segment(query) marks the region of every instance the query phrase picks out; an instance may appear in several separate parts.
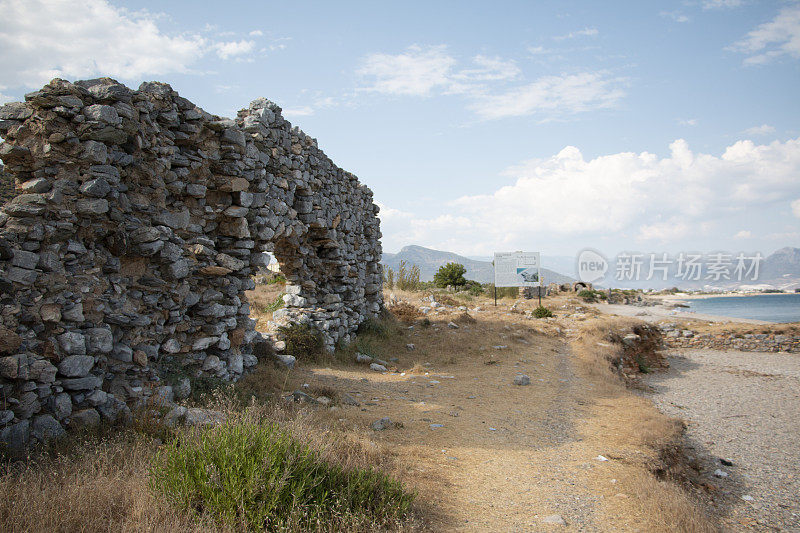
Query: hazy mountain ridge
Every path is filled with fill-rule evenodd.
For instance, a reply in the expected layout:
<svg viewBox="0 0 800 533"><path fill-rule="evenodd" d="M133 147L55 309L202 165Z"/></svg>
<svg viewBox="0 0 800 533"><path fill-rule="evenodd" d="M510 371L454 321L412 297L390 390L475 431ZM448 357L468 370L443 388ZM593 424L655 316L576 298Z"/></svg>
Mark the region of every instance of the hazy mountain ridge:
<svg viewBox="0 0 800 533"><path fill-rule="evenodd" d="M494 271L491 261L483 261L471 259L454 253L430 249L415 245L403 247L397 254L384 253L381 263L397 272L401 261L405 261L410 265L417 265L420 269L420 280L425 281L432 281L434 275L440 267L450 262L454 262L464 265L467 270L465 278L483 283L490 283L494 281ZM545 283L570 283L576 280L570 277L542 267L541 272Z"/></svg>

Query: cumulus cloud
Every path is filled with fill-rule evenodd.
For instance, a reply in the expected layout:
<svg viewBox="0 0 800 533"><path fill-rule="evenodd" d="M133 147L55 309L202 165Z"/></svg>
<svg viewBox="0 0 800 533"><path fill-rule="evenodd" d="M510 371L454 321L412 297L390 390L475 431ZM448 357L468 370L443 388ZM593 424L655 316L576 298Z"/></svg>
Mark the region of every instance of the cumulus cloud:
<svg viewBox="0 0 800 533"><path fill-rule="evenodd" d="M232 57L245 55L251 53L255 47L255 41L249 40L241 40L239 41L220 42L214 44L213 47L217 54L222 59L228 59Z"/></svg>
<svg viewBox="0 0 800 533"><path fill-rule="evenodd" d="M735 234L734 238L739 239L748 239L752 237L752 232L748 230L741 230Z"/></svg>
<svg viewBox="0 0 800 533"><path fill-rule="evenodd" d="M450 84L451 71L456 62L455 58L449 55L444 45L425 47L414 45L402 53L394 55L380 53L367 56L357 74L373 79L373 83L365 89L381 93L395 95L429 96L436 87L446 86Z"/></svg>
<svg viewBox="0 0 800 533"><path fill-rule="evenodd" d="M783 8L773 20L760 25L750 32L741 40L729 48L749 55L743 62L750 65L763 64L784 56L795 58L800 57L800 4L795 4Z"/></svg>
<svg viewBox="0 0 800 533"><path fill-rule="evenodd" d="M505 91L498 94L483 94L475 97L471 109L484 119L493 119L540 114L549 117L577 113L595 109L613 107L625 94L623 89L624 79L611 77L606 72L584 72L586 73L541 77L532 83Z"/></svg>
<svg viewBox="0 0 800 533"><path fill-rule="evenodd" d="M366 57L357 73L369 83L360 90L398 96L428 97L435 95L461 95L468 99L468 107L482 119L493 119L540 114L545 118L614 106L623 95L624 79L612 77L608 72L587 72L540 77L531 83L514 86L510 84L523 76L515 61L502 58L479 55L472 58L469 66L460 66L458 60L450 54L445 45L422 47L414 44L401 54L373 54Z"/></svg>
<svg viewBox="0 0 800 533"><path fill-rule="evenodd" d="M311 106L300 106L302 107L289 108L283 109L282 113L284 117L288 118L308 116L313 115L315 111Z"/></svg>
<svg viewBox="0 0 800 533"><path fill-rule="evenodd" d="M767 135L771 134L775 132L775 127L765 124L749 128L743 131L744 134L752 136L760 136Z"/></svg>
<svg viewBox="0 0 800 533"><path fill-rule="evenodd" d="M253 41L217 42L198 33L167 33L159 27L161 16L145 11L134 12L111 5L107 0L86 0L79 2L60 0L0 0L0 50L0 84L12 87L36 87L57 76L71 79L107 75L125 80L177 72L181 73L190 72L200 59L214 51L221 59L239 58L253 51Z"/></svg>
<svg viewBox="0 0 800 533"><path fill-rule="evenodd" d="M791 208L793 213L795 217L800 218L800 198L799 198L791 203Z"/></svg>
<svg viewBox="0 0 800 533"><path fill-rule="evenodd" d="M606 235L621 235L648 243L680 242L687 237L714 232L714 222L740 213L757 212L786 206L787 198L799 198L790 204L794 214L800 217L800 143L800 138L756 146L752 141L739 141L727 147L720 156L691 151L687 142L680 139L671 143L669 155L662 157L646 152L639 153L623 152L586 159L577 147L567 147L549 158L526 161L508 169L504 174L512 182L490 193L462 197L448 203L444 214L431 221L418 216L384 224L387 241L419 242L478 255L505 248L517 249L546 235L561 238L599 239ZM415 228L411 236L401 233L409 227ZM441 223L452 220L453 226L440 228Z"/></svg>

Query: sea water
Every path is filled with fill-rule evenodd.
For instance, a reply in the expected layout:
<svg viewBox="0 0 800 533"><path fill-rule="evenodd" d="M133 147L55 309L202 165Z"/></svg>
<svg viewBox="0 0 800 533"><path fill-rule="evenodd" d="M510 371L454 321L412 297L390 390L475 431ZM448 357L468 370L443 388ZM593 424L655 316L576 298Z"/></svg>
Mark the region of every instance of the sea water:
<svg viewBox="0 0 800 533"><path fill-rule="evenodd" d="M751 296L712 297L708 298L684 300L690 307L690 311L704 314L776 322L800 322L800 293L790 293L788 294L770 294Z"/></svg>

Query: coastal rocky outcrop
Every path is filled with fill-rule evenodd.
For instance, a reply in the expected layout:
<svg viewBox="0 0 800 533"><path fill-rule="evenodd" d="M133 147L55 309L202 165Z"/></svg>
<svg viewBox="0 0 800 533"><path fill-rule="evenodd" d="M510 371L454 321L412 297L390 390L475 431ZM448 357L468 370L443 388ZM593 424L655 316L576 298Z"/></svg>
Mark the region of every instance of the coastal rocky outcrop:
<svg viewBox="0 0 800 533"><path fill-rule="evenodd" d="M265 251L274 253L287 280L285 308L275 313L276 323L307 322L319 330L329 350L339 341L347 342L360 323L381 309L380 230L371 191L351 174L337 167L317 146L316 141L284 120L279 107L266 99L255 100L233 120L212 116L162 83L144 83L136 91L107 78L71 83L57 78L20 102L0 106L0 155L19 192L0 212L0 439L14 449L59 434L68 426L129 418L130 408L154 395L168 398L188 393L185 377L235 380L256 363L253 346L265 340L255 331L244 292L255 287L251 275L266 261Z"/></svg>
<svg viewBox="0 0 800 533"><path fill-rule="evenodd" d="M661 326L664 333L664 341L667 346L675 348L703 348L719 350L732 350L754 352L777 352L800 353L800 335L772 333L702 333L682 328L675 324L665 324Z"/></svg>

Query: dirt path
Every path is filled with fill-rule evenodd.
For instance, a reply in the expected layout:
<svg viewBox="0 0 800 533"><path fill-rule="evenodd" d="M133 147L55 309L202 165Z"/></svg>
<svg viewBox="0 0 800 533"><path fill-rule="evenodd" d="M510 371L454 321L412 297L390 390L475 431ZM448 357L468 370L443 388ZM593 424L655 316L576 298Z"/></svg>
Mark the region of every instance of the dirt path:
<svg viewBox="0 0 800 533"><path fill-rule="evenodd" d="M331 385L345 388L362 402L361 411L348 411L348 416L365 424L386 416L403 424L402 428L376 432L375 438L391 446L424 479L423 488L432 506L440 511L434 529L477 531L537 531L563 527L548 524L544 518L559 514L573 530L596 531L592 516L597 499L582 485L580 464L592 460L592 452L583 447L575 426L575 417L580 415L582 393L579 379L572 370L565 340L541 337L536 347L512 350L488 348L484 357L467 359L439 369L434 365L427 374L405 375L319 369L313 373ZM517 386L512 382L519 371L531 377L531 386Z"/></svg>
<svg viewBox="0 0 800 533"><path fill-rule="evenodd" d="M793 354L781 354L704 350L685 350L670 357L671 368L668 372L652 374L647 380L655 392L651 397L665 413L688 421L688 437L705 467L709 482L719 488L720 495L715 502L724 511L730 513L729 527L734 530L748 529L798 531L800 527L800 409L800 357ZM717 468L730 475L725 478L713 476ZM719 458L730 460L734 466L721 465Z"/></svg>

